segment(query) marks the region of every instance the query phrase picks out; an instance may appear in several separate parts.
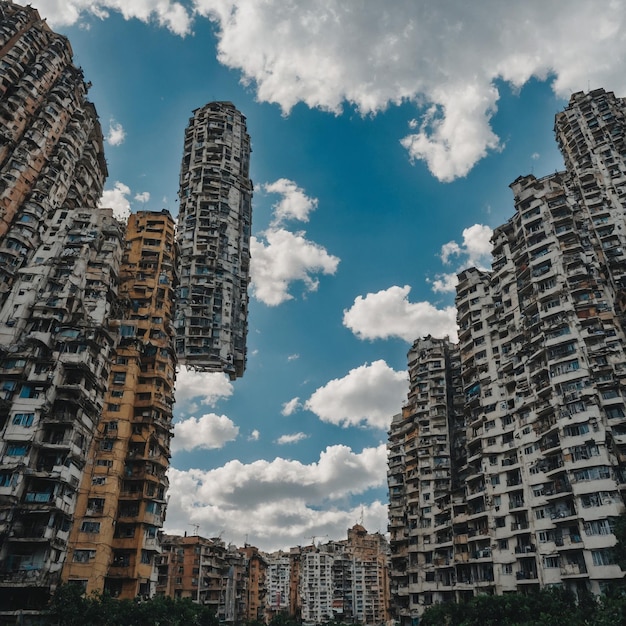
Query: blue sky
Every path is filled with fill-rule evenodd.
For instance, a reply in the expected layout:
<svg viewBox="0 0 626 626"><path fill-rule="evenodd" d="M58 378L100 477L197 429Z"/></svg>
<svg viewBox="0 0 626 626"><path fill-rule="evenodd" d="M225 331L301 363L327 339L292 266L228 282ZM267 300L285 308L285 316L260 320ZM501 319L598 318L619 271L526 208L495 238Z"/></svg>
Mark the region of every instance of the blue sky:
<svg viewBox="0 0 626 626"><path fill-rule="evenodd" d="M489 267L489 231L512 216L512 197L508 186L519 174L545 175L563 166L553 138L553 118L572 92L601 86L626 96L623 4L575 1L560 15L561 3L531 1L514 6L495 0L480 3L399 1L393 3L271 0L198 0L180 3L169 0L31 0L53 27L70 38L78 66L82 66L105 133L109 177L102 203L119 211L167 208L174 216L184 129L192 110L211 100L231 100L246 115L253 148L250 171L255 185L247 372L232 384L220 375L179 374L167 530L182 533L198 523L200 534L271 549L308 544L312 538L340 538L360 519L370 531L386 530L386 428L406 397L406 354L412 339L426 334L455 336L453 275L470 264Z"/></svg>

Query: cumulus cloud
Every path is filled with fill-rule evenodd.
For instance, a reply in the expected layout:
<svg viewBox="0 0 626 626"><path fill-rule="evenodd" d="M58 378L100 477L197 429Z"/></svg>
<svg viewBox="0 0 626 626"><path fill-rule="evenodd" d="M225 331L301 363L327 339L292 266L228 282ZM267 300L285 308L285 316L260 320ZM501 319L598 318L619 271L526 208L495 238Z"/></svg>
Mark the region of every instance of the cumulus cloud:
<svg viewBox="0 0 626 626"><path fill-rule="evenodd" d="M272 183L266 183L262 188L269 193L280 194L283 196L281 200L273 205L274 221L277 224L289 219L294 219L306 222L309 220L309 213L317 208L318 200L307 196L302 188L298 187L296 183L284 178L282 178Z"/></svg>
<svg viewBox="0 0 626 626"><path fill-rule="evenodd" d="M149 202L150 198L150 193L148 192L140 192L142 193L137 193L134 198L134 200L139 201L137 202L145 203Z"/></svg>
<svg viewBox="0 0 626 626"><path fill-rule="evenodd" d="M203 415L199 418L191 417L174 424L174 437L171 445L172 453L182 450L205 449L218 449L223 447L227 442L234 441L239 433L239 428L227 416L211 413Z"/></svg>
<svg viewBox="0 0 626 626"><path fill-rule="evenodd" d="M287 360L290 361L298 360L299 358L299 354L295 353L294 354L288 355Z"/></svg>
<svg viewBox="0 0 626 626"><path fill-rule="evenodd" d="M181 3L170 0L32 0L31 5L38 9L42 17L46 18L52 27L69 26L79 23L80 26L86 26L82 20L89 16L94 16L100 19L106 19L111 11L119 12L127 20L134 18L146 23L155 23L170 30L177 35L184 36L191 32L192 19L190 12Z"/></svg>
<svg viewBox="0 0 626 626"><path fill-rule="evenodd" d="M251 237L250 245L251 251L251 265L250 269L252 292L255 298L269 306L275 306L294 298L288 291L292 282L302 281L307 292L317 290L319 283L316 273L335 274L340 259L328 253L325 248L306 239L305 232L293 233L283 228L271 228L258 237Z"/></svg>
<svg viewBox="0 0 626 626"><path fill-rule="evenodd" d="M323 246L307 240L305 231L291 232L281 225L285 220L292 219L303 221L309 221L309 213L317 208L318 199L308 197L303 190L292 181L283 178L263 186L266 192L282 194L282 199L273 206L273 218L270 227L256 237L251 237L251 265L250 269L252 292L256 298L269 306L276 306L294 297L289 292L291 282L302 281L307 291L316 291L319 284L318 273L334 275L340 259L328 253ZM291 354L289 360L299 357Z"/></svg>
<svg viewBox="0 0 626 626"><path fill-rule="evenodd" d="M451 273L447 274L440 274L436 275L435 279L431 281L433 291L437 293L454 293L456 289L458 282L458 278L456 273Z"/></svg>
<svg viewBox="0 0 626 626"><path fill-rule="evenodd" d="M120 220L125 221L130 216L131 212L130 202L128 198L131 192L130 188L123 183L116 181L114 185L113 189L104 190L99 205L102 208L111 208L115 217Z"/></svg>
<svg viewBox="0 0 626 626"><path fill-rule="evenodd" d="M199 372L189 369L184 366L180 366L177 375L175 389L177 404L195 401L199 402L203 405L207 405L213 407L220 399L230 397L233 393L233 385L230 383L225 374L219 373L213 373Z"/></svg>
<svg viewBox="0 0 626 626"><path fill-rule="evenodd" d="M488 226L479 224L475 224L462 230L463 243L459 244L454 241L449 242L443 245L441 249L441 259L446 264L451 263L452 257L459 257L460 266L458 271L471 266L476 266L481 269L485 269L489 267L491 260L491 253L492 247L491 238L493 234L493 230Z"/></svg>
<svg viewBox="0 0 626 626"><path fill-rule="evenodd" d="M253 441L258 441L260 437L260 434L259 430L255 429L249 434L248 440Z"/></svg>
<svg viewBox="0 0 626 626"><path fill-rule="evenodd" d="M409 123L410 133L401 140L411 159L424 160L433 175L445 182L466 174L487 152L503 147L490 125L499 101L499 80L518 90L532 78L551 79L554 92L565 99L574 91L603 86L623 94L626 90L623 68L626 61L626 4L612 0L571 0L565 12L560 4L534 0L519 3L485 0L480 6L460 0L433 3L426 0L396 0L391 3L370 2L358 3L317 0L286 3L282 0L193 0L191 9L173 0L32 0L52 26L72 25L93 14L104 20L112 10L147 23L155 23L181 36L191 33L192 19L205 15L217 25L217 58L226 66L241 72L243 83L252 85L259 101L276 103L287 113L299 102L339 114L347 102L365 116L410 100L417 108Z"/></svg>
<svg viewBox="0 0 626 626"><path fill-rule="evenodd" d="M370 364L366 364L351 370L345 377L332 380L314 392L305 404L305 408L313 412L323 421L346 427L364 425L371 428L388 429L391 417L398 412L400 406L406 398L408 390L407 375L405 371L395 371L381 359Z"/></svg>
<svg viewBox="0 0 626 626"><path fill-rule="evenodd" d="M612 0L571 0L565 12L560 4L533 0L515 4L493 0L476 4L455 0L434 4L425 0L397 0L393 2L338 3L333 0L315 0L286 3L280 0L194 0L198 13L209 17L218 25L218 59L228 67L241 71L244 82L254 85L259 100L278 104L286 113L299 102L337 113L349 102L365 116L406 100L417 103L410 133L401 141L412 159L424 160L432 173L442 181L465 175L480 158L503 145L490 126L499 98L498 81L503 80L517 90L533 77L544 80L551 75L553 90L566 99L571 92L602 85L623 93L626 89L623 67L626 59L626 5Z"/></svg>
<svg viewBox="0 0 626 626"><path fill-rule="evenodd" d="M289 416L291 415L302 407L299 397L295 397L290 400L282 405L281 414L284 416Z"/></svg>
<svg viewBox="0 0 626 626"><path fill-rule="evenodd" d="M429 335L440 338L448 335L453 342L457 340L456 310L452 305L439 310L429 302L410 303L408 299L411 287L407 285L403 287L396 286L374 293L369 293L364 297L358 295L350 309L344 310L343 324L353 332L359 339L386 339L392 337L397 337L411 343L419 337Z"/></svg>
<svg viewBox="0 0 626 626"><path fill-rule="evenodd" d="M305 433L299 432L297 433L281 435L276 441L277 444L282 445L287 444L296 443L305 439L306 439L310 436Z"/></svg>
<svg viewBox="0 0 626 626"><path fill-rule="evenodd" d="M365 448L359 453L343 445L329 446L321 453L318 461L307 464L278 457L270 461L260 460L247 464L235 459L221 467L209 470L193 469L185 471L169 468L170 488L166 532L184 532L190 523L200 524L200 535L213 536L225 528L226 540L241 544L246 541L264 550L273 550L303 544L306 537L327 535L331 538L345 538L347 529L361 517L361 504L351 505L349 500L385 486L387 455L383 444L374 448ZM363 507L364 523L367 529L384 530L387 524L385 504L377 501Z"/></svg>
<svg viewBox="0 0 626 626"><path fill-rule="evenodd" d="M109 123L109 128L108 132L106 136L106 141L112 146L116 146L120 145L124 142L126 135L125 131L121 123L116 122L115 120L111 119Z"/></svg>

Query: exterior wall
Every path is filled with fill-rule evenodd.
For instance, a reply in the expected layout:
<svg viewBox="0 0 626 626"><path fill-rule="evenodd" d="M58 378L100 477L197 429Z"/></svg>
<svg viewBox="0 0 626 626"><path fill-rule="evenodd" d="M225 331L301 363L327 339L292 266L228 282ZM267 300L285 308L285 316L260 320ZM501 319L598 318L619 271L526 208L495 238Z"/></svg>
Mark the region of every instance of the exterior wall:
<svg viewBox="0 0 626 626"><path fill-rule="evenodd" d="M389 618L389 602L388 557L389 549L387 541L380 533L369 534L363 526L357 524L348 531L348 539L346 545L346 552L349 557L351 568L351 588L352 619L356 622L362 624L379 624L386 623Z"/></svg>
<svg viewBox="0 0 626 626"><path fill-rule="evenodd" d="M266 614L268 623L275 616L282 613L286 614L290 614L290 589L291 561L288 553L279 552L270 555L266 555L267 568L266 573L266 593L267 605Z"/></svg>
<svg viewBox="0 0 626 626"><path fill-rule="evenodd" d="M52 32L34 9L2 1L0 5L0 61L2 68L0 79L0 124L3 130L0 140L0 307L9 293L17 271L28 264L41 241L40 234L46 230L40 227L51 213L60 208L94 207L100 197L107 172L103 154L102 134L95 110L86 99L88 86L83 82L82 71L72 64L72 50L66 38Z"/></svg>
<svg viewBox="0 0 626 626"><path fill-rule="evenodd" d="M264 621L265 617L267 590L267 572L268 564L257 548L247 545L243 548L239 548L239 552L245 556L246 562L246 594L244 610L246 621Z"/></svg>
<svg viewBox="0 0 626 626"><path fill-rule="evenodd" d="M162 554L157 558L158 572L157 594L177 598L190 598L194 601L210 606L218 615L222 596L223 577L227 570L227 564L225 559L226 547L221 539L208 539L197 536L182 537L174 535L161 535Z"/></svg>
<svg viewBox="0 0 626 626"><path fill-rule="evenodd" d="M181 274L176 324L178 334L177 353L181 364L203 371L224 371L233 379L243 375L246 361L246 348L251 218L252 183L249 178L250 141L246 129L245 118L230 102L214 102L195 110L185 133L184 153L180 176L180 206L178 220L178 234Z"/></svg>
<svg viewBox="0 0 626 626"><path fill-rule="evenodd" d="M80 483L102 407L114 337L109 330L107 320L116 296L113 278L117 276L121 253L121 229L109 210L59 210L49 215L47 229L30 265L17 271L13 289L0 311L0 444L2 452L0 460L0 605L4 611L14 608L37 608L46 602L49 588L59 582Z"/></svg>
<svg viewBox="0 0 626 626"><path fill-rule="evenodd" d="M333 558L332 554L315 550L310 550L302 553L301 558L300 585L300 593L302 602L301 609L301 616L303 624L317 624L329 621L333 616Z"/></svg>
<svg viewBox="0 0 626 626"><path fill-rule="evenodd" d="M65 580L83 581L88 592L105 590L120 598L154 595L156 581L155 556L160 552L157 534L165 515L165 500L168 483L165 473L169 465L169 442L172 417L175 362L173 343L173 293L176 285L174 223L168 212L140 212L129 217L120 275L119 295L111 324L119 335L109 377L102 416L90 452L80 491L70 542L70 552L63 576Z"/></svg>
<svg viewBox="0 0 626 626"><path fill-rule="evenodd" d="M458 472L459 460L464 463L462 430L463 424L463 407L460 392L460 365L458 349L447 340L428 337L415 341L408 354L410 387L407 402L401 414L393 418L389 435L388 480L390 497L389 522L391 549L390 584L393 616L403 622L411 620L420 589L441 601L449 600L453 594L455 552L462 554L467 548L463 545L455 546L452 528L460 513L458 492L461 484ZM460 533L462 540L468 536Z"/></svg>
<svg viewBox="0 0 626 626"><path fill-rule="evenodd" d="M405 557L400 515L411 506L406 483L409 471L408 414L394 420L390 433L390 469L392 553L398 554L392 577L399 615L409 620L434 601L461 600L466 593L524 591L553 584L600 593L608 583L624 576L611 557L614 520L623 510L626 415L623 392L626 369L624 310L626 221L623 214L626 189L625 102L601 90L573 95L567 110L557 115L555 130L568 170L538 180L533 176L519 177L512 185L517 213L494 232L492 272L469 269L458 275L457 302L465 425L448 429L463 444L464 454L452 455L452 483L446 497L452 501L452 533L438 533L436 517L431 522L423 509L415 521L417 527L435 528L417 532L417 561L412 559L411 542ZM404 594L402 567L415 565L419 568ZM404 477L396 503L393 498L396 476ZM464 491L454 487L455 470L464 483ZM422 562L420 537L429 538ZM409 537L413 534L409 513Z"/></svg>

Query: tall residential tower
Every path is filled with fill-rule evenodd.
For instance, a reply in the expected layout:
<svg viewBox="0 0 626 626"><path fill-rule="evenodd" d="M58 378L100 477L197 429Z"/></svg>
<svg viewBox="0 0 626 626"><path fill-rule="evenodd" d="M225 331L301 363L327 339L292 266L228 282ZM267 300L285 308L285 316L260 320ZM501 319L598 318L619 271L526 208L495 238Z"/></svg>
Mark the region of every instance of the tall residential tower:
<svg viewBox="0 0 626 626"><path fill-rule="evenodd" d="M398 616L406 622L434 602L461 600L466 595L530 590L554 584L598 593L623 574L612 558L614 520L624 509L623 497L626 487L626 255L626 102L603 90L574 94L566 110L556 116L555 130L567 170L539 179L530 174L513 182L516 215L494 231L492 271L485 272L472 268L459 274L456 302L458 312L460 372L446 365L446 376L463 395L460 420L455 401L442 407L442 432L436 433L416 415L421 399L411 391L408 411L393 422L390 434L389 484L391 497L392 572ZM409 365L412 384L428 364L426 355ZM422 462L445 471L424 481ZM434 400L424 395L425 407L431 416L440 412ZM420 448L435 433L440 450ZM409 487L417 475L420 485L418 492ZM417 447L417 464L407 464Z"/></svg>
<svg viewBox="0 0 626 626"><path fill-rule="evenodd" d="M72 62L72 51L67 39L52 32L34 9L0 1L0 612L41 607L47 602L49 590L59 583L79 486L93 436L101 414L115 338L107 324L115 302L122 241L121 227L110 211L93 209L102 193L106 172L100 126L93 106L86 99L87 88L81 72Z"/></svg>
<svg viewBox="0 0 626 626"><path fill-rule="evenodd" d="M175 324L177 328L176 349L180 364L202 371L224 371L233 379L242 376L245 368L250 251L252 184L249 177L250 139L247 133L245 118L230 102L212 102L194 111L185 134L184 153L180 176L178 239L180 254L180 283Z"/></svg>

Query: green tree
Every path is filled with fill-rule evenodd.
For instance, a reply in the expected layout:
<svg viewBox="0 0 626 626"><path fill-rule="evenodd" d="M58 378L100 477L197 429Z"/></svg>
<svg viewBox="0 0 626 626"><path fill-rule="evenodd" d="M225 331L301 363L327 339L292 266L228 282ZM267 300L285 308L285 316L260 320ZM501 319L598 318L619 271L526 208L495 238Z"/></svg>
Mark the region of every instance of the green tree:
<svg viewBox="0 0 626 626"><path fill-rule="evenodd" d="M107 594L95 594L84 598L81 587L71 584L65 584L57 589L50 603L49 619L51 626L83 626L87 623L91 626L218 626L219 623L214 613L207 607L193 603L190 598L180 599L159 596L147 601L116 600Z"/></svg>

